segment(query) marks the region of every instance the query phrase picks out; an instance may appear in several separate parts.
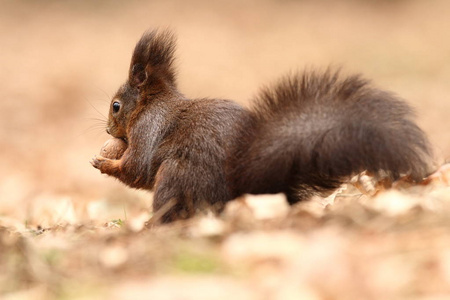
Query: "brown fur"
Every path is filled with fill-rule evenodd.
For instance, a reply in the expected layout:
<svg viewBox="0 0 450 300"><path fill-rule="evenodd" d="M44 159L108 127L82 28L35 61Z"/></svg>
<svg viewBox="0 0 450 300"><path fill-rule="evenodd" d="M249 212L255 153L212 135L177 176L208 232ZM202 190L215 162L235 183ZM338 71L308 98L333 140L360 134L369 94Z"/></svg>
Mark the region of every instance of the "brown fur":
<svg viewBox="0 0 450 300"><path fill-rule="evenodd" d="M173 66L174 40L171 32L146 32L136 46L131 62L128 80L118 91L111 104L107 130L112 136L126 140L129 146L119 161L96 156L91 163L102 172L115 177L131 187L155 191L153 207L156 212L169 203L175 203L160 219L164 222L191 217L197 209L209 205L220 211L226 202L245 193L286 193L290 203L294 203L314 193L333 189L352 175L367 170L375 174L384 173L393 180L406 173L416 180L420 180L430 171L431 151L426 137L413 121L410 106L391 94L370 87L368 82L358 76L341 79L338 72L327 71L322 73L308 72L287 77L271 88L263 90L254 102L254 107L248 110L231 101L216 99L187 99L177 90ZM114 113L113 102L120 102L120 110Z"/></svg>

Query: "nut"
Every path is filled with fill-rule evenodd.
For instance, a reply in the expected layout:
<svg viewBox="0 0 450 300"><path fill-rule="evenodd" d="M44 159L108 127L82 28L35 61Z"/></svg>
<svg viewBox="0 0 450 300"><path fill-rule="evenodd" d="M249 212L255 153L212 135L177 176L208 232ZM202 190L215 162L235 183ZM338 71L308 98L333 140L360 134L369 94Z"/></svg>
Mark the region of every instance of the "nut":
<svg viewBox="0 0 450 300"><path fill-rule="evenodd" d="M113 159L120 159L128 146L126 142L125 142L121 139L116 138L112 138L108 140L104 143L104 144L100 151L100 155L106 158Z"/></svg>

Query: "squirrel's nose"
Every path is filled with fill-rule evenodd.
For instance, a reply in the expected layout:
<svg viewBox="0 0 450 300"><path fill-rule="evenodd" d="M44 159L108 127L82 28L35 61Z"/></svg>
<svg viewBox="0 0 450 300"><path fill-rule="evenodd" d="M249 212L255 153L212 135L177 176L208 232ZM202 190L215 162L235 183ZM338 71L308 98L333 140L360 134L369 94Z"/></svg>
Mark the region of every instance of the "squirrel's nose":
<svg viewBox="0 0 450 300"><path fill-rule="evenodd" d="M107 135L108 134L110 134L110 132L109 128L106 128Z"/></svg>

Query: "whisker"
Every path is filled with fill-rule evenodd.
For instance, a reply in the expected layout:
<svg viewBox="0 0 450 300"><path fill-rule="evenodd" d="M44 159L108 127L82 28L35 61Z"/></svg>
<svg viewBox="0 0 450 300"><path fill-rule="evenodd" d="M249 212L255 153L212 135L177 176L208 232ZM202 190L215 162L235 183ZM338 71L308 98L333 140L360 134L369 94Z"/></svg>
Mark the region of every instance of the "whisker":
<svg viewBox="0 0 450 300"><path fill-rule="evenodd" d="M96 125L92 125L82 131L77 137L84 135L85 135L92 132L96 133L95 137L100 137L104 132L105 134L105 128L104 126Z"/></svg>
<svg viewBox="0 0 450 300"><path fill-rule="evenodd" d="M98 110L85 96L84 99L97 113L105 119L108 119L105 115Z"/></svg>
<svg viewBox="0 0 450 300"><path fill-rule="evenodd" d="M101 91L107 98L108 104L110 100L108 99L112 99L112 98L106 91L101 88L97 87L97 89Z"/></svg>
<svg viewBox="0 0 450 300"><path fill-rule="evenodd" d="M106 129L104 128L106 127L97 125L94 125L90 126L84 130L85 132L90 131L96 130L100 130L102 131Z"/></svg>
<svg viewBox="0 0 450 300"><path fill-rule="evenodd" d="M92 84L90 85L93 90L100 91L105 97L106 95L106 99L104 99L103 96L100 100L109 104L112 98L110 94L100 87L96 85Z"/></svg>
<svg viewBox="0 0 450 300"><path fill-rule="evenodd" d="M107 120L102 119L93 117L86 117L82 119L84 120L91 121L95 121L99 123L104 124L106 125L107 121Z"/></svg>
<svg viewBox="0 0 450 300"><path fill-rule="evenodd" d="M86 134L90 132L97 132L101 133L105 132L105 130L107 126L107 120L103 119L104 118L92 117L84 117L83 119L88 121L90 121L85 124L89 126L81 132L80 135L82 135Z"/></svg>
<svg viewBox="0 0 450 300"><path fill-rule="evenodd" d="M95 124L88 127L89 128L94 128L101 129L105 129L106 127L101 124Z"/></svg>

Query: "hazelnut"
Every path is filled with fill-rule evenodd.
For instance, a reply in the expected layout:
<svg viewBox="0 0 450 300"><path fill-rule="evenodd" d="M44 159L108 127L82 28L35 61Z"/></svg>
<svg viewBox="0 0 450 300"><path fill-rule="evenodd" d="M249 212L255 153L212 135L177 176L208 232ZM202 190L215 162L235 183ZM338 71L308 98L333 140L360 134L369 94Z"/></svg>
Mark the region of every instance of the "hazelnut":
<svg viewBox="0 0 450 300"><path fill-rule="evenodd" d="M111 138L105 142L100 151L100 155L106 158L113 159L120 159L127 147L127 143L125 142L121 139L115 138Z"/></svg>

